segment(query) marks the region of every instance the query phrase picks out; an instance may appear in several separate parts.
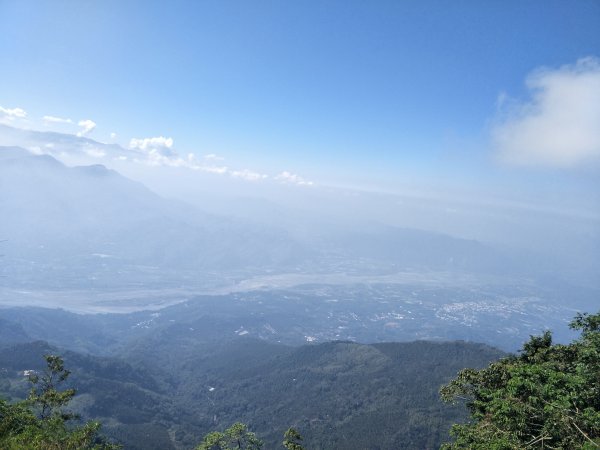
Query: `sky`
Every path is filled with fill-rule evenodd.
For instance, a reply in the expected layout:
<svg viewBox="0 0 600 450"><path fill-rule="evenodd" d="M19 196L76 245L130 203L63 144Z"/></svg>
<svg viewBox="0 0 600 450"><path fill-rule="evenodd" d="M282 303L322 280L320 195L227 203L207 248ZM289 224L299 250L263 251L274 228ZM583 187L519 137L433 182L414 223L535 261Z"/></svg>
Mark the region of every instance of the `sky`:
<svg viewBox="0 0 600 450"><path fill-rule="evenodd" d="M600 2L592 0L558 1L302 1L56 1L0 0L0 122L14 127L70 133L145 154L151 164L193 168L257 183L270 179L302 186L329 185L387 192L414 186L479 194L483 189L516 200L527 192L528 200L561 196L560 207L583 200L581 208L599 213L600 135Z"/></svg>

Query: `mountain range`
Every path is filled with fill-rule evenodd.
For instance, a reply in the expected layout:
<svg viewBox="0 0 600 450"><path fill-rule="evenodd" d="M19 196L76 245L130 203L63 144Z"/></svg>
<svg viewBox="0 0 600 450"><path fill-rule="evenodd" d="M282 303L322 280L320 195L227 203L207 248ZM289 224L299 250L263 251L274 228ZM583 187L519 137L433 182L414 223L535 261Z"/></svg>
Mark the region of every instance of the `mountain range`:
<svg viewBox="0 0 600 450"><path fill-rule="evenodd" d="M211 430L224 428L236 421L244 421L264 440L267 448L279 448L284 430L293 425L303 434L305 447L316 450L333 448L358 449L437 448L447 437L451 423L464 419L466 410L460 405L443 405L437 391L463 367L480 367L502 356L502 352L480 344L415 342L366 345L349 342L340 342L290 347L244 337L215 341L190 336L178 326L172 326L155 335L134 340L110 356L104 357L64 350L40 341L0 345L0 395L13 399L25 398L28 386L24 371L43 370L43 354L60 354L72 373L67 385L76 388L78 393L70 407L86 420L95 419L103 422L103 433L123 444L128 449L160 450L193 448Z"/></svg>
<svg viewBox="0 0 600 450"><path fill-rule="evenodd" d="M0 152L0 214L4 219L0 224L0 236L7 240L3 243L5 283L43 287L93 287L98 289L139 284L172 283L180 285L190 279L203 280L213 275L246 277L255 274L295 272L325 273L338 272L387 273L402 270L432 270L503 274L510 272L511 264L506 256L478 242L420 230L405 229L374 223L359 227L352 223L309 234L240 218L210 214L181 201L163 198L141 185L101 165L68 167L48 155L36 155L17 147L1 147Z"/></svg>

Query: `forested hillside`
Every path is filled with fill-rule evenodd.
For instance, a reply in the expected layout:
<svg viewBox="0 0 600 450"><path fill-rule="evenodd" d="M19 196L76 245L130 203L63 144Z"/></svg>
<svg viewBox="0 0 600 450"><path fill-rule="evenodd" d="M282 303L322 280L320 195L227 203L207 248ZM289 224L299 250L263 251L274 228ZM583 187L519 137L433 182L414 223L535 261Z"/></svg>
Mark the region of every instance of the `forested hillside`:
<svg viewBox="0 0 600 450"><path fill-rule="evenodd" d="M581 449L591 450L600 448L600 330L600 314L580 314L570 324L570 328L581 331L581 336L567 345L553 343L551 330L540 336L533 336L524 345L519 355L511 355L491 364L486 368L478 371L466 368L450 383L441 389L442 397L447 401L467 399L471 418L467 423L454 425L452 429L453 441L443 446L443 450L462 449L489 450L534 448Z"/></svg>
<svg viewBox="0 0 600 450"><path fill-rule="evenodd" d="M40 341L6 346L0 352L0 390L14 400L26 396L28 385L24 370L41 370L44 365L43 354L60 353L72 373L68 383L79 391L72 403L72 409L87 419L99 419L103 424L103 432L132 449L192 448L211 430L225 428L237 421L246 422L265 442L267 448L277 448L285 431L292 425L303 434L305 447L310 449L415 448L436 448L447 438L450 425L464 417L463 407L446 407L439 399L438 389L464 367L481 367L503 354L485 345L462 343L436 343L424 342L365 345L348 342L337 342L293 348L241 337L225 343L187 343L173 334L169 340L142 340L125 356L106 358L64 351Z"/></svg>

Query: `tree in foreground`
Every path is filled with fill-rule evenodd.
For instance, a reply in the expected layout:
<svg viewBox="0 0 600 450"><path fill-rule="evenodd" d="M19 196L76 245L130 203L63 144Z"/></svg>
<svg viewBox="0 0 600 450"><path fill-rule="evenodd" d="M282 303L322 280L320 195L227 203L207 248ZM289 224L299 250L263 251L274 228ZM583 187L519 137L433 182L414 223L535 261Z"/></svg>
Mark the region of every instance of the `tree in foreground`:
<svg viewBox="0 0 600 450"><path fill-rule="evenodd" d="M63 408L68 404L75 394L76 390L72 389L59 390L59 384L65 381L70 376L70 371L64 368L64 363L61 357L54 355L44 355L47 367L41 375L34 372L28 377L32 386L26 403L30 405L38 412L38 417L42 420L47 420L54 415L58 415L64 419L69 420L74 417L72 414L64 412Z"/></svg>
<svg viewBox="0 0 600 450"><path fill-rule="evenodd" d="M258 450L262 449L263 443L256 436L253 432L248 431L247 425L239 422L234 424L223 432L214 431L205 436L202 443L197 448L197 450L236 450L240 449L251 450Z"/></svg>
<svg viewBox="0 0 600 450"><path fill-rule="evenodd" d="M122 447L107 443L99 436L100 423L96 422L89 422L81 426L72 426L69 422L77 417L73 414L65 412L64 408L75 394L75 390L71 389L60 390L59 385L67 379L70 372L64 368L63 360L59 356L45 355L47 368L41 375L35 374L30 375L29 380L33 385L27 400L13 404L0 399L0 448L8 450L115 450Z"/></svg>
<svg viewBox="0 0 600 450"><path fill-rule="evenodd" d="M551 332L545 332L542 336L532 337L523 347L519 355L506 357L482 370L463 369L455 379L441 389L441 397L446 401L466 400L470 415L469 423L454 425L450 431L455 440L441 447L446 450L463 448L493 450L536 448L561 449L600 449L600 313L594 315L580 314L571 322L570 328L581 331L581 336L568 345L553 344Z"/></svg>
<svg viewBox="0 0 600 450"><path fill-rule="evenodd" d="M303 439L299 432L294 428L289 428L284 434L284 438L283 445L286 450L304 450L301 444L301 442Z"/></svg>
<svg viewBox="0 0 600 450"><path fill-rule="evenodd" d="M241 449L254 450L261 450L263 447L263 442L252 432L248 431L248 425L239 422L234 424L223 432L213 431L205 436L202 443L195 450L237 450ZM284 434L283 447L288 450L304 450L300 443L303 439L299 432L293 428L289 428Z"/></svg>

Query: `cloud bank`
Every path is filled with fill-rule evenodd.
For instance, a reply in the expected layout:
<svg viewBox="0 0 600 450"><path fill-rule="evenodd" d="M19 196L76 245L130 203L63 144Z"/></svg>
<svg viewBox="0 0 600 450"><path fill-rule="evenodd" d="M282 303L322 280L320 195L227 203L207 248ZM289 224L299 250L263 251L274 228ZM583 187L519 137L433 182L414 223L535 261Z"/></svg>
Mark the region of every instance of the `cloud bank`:
<svg viewBox="0 0 600 450"><path fill-rule="evenodd" d="M137 149L146 152L150 152L154 150L162 152L167 154L172 153L172 148L174 142L172 138L166 138L162 136L157 137L145 138L137 139L139 138L132 138L130 141L129 147L133 149Z"/></svg>
<svg viewBox="0 0 600 450"><path fill-rule="evenodd" d="M275 177L275 179L281 182L288 184L293 184L303 186L312 186L314 182L309 181L298 175L288 171L284 171Z"/></svg>
<svg viewBox="0 0 600 450"><path fill-rule="evenodd" d="M160 136L129 139L129 145L125 148L114 142L117 137L115 132L110 133L110 143L98 142L87 137L97 126L95 122L89 119L81 120L76 123L80 130L75 135L59 131L49 134L45 132L16 127L13 122L20 120L31 121L23 108L0 108L0 123L4 123L5 128L0 136L0 145L18 145L24 147L37 154L49 154L69 165L79 165L98 162L93 160L102 159L104 163L109 164L113 161L131 163L156 167L182 168L252 182L260 182L267 180L300 186L311 186L313 183L294 173L285 171L275 176L245 168L232 168L225 164L225 158L214 153L209 153L197 158L193 152L185 156L176 151L173 137ZM46 129L55 125L75 125L75 120L49 115L44 115L41 121Z"/></svg>
<svg viewBox="0 0 600 450"><path fill-rule="evenodd" d="M24 109L16 107L17 108L5 108L0 105L0 122L7 123L11 122L17 119L23 119L27 117L27 113Z"/></svg>
<svg viewBox="0 0 600 450"><path fill-rule="evenodd" d="M235 178L239 178L243 179L247 181L257 181L262 180L268 178L267 174L263 174L246 169L241 170L235 170L229 172L231 176Z"/></svg>
<svg viewBox="0 0 600 450"><path fill-rule="evenodd" d="M144 138L134 138L130 140L129 149L138 152L139 156L134 162L155 166L181 167L197 171L219 175L227 175L233 178L253 182L259 182L270 178L282 183L303 186L312 186L313 182L309 181L298 175L285 171L274 177L248 169L232 169L223 164L224 158L213 153L207 154L200 158L191 153L184 157L174 149L174 140L170 137L159 136Z"/></svg>
<svg viewBox="0 0 600 450"><path fill-rule="evenodd" d="M72 124L73 122L71 119L67 118L62 118L54 116L48 115L43 116L43 118L45 124L59 123L66 124ZM81 127L81 122L80 125Z"/></svg>
<svg viewBox="0 0 600 450"><path fill-rule="evenodd" d="M491 135L493 145L501 161L511 164L530 166L541 166L559 168L574 168L593 162L600 162L600 59L590 57L578 60L574 65L566 65L556 69L543 68L535 71L526 78L526 85L532 95L528 101L522 102L503 97L499 99L500 107L499 116L492 126Z"/></svg>
<svg viewBox="0 0 600 450"><path fill-rule="evenodd" d="M96 128L96 123L89 119L85 119L87 120L80 120L78 123L79 128L80 126L80 130L77 134L77 136L81 137L86 135L88 134Z"/></svg>

